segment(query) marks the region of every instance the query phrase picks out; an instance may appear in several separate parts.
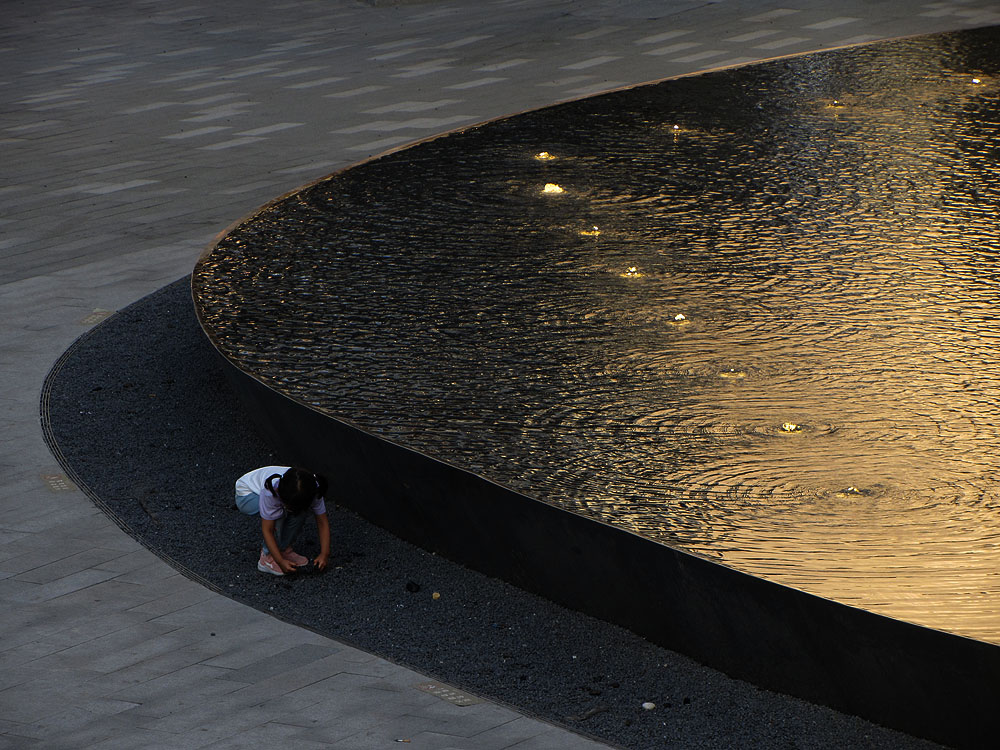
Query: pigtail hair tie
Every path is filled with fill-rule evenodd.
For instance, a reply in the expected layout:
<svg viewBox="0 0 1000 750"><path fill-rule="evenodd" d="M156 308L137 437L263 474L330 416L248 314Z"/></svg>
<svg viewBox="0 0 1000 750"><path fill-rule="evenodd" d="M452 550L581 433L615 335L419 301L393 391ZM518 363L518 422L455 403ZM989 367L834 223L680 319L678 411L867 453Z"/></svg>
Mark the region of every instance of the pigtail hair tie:
<svg viewBox="0 0 1000 750"><path fill-rule="evenodd" d="M325 498L328 487L328 481L324 475L320 474L315 474L314 476L316 484L316 496L319 498Z"/></svg>

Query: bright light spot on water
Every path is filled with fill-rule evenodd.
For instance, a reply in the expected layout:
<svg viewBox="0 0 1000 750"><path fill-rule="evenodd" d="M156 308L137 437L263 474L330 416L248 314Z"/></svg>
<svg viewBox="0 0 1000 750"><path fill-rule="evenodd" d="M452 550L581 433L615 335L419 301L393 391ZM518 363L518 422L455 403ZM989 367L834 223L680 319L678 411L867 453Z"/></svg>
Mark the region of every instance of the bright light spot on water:
<svg viewBox="0 0 1000 750"><path fill-rule="evenodd" d="M801 426L797 424L789 422L786 422L781 425L781 429L785 432L796 432L801 430Z"/></svg>
<svg viewBox="0 0 1000 750"><path fill-rule="evenodd" d="M686 316L680 313L678 313L678 314L674 316L673 320L678 322L686 320Z"/></svg>
<svg viewBox="0 0 1000 750"><path fill-rule="evenodd" d="M850 486L836 493L836 497L841 498L845 498L851 496L860 496L866 494L863 490L853 486Z"/></svg>
<svg viewBox="0 0 1000 750"><path fill-rule="evenodd" d="M561 194L565 192L563 188L557 184L551 183L546 183L543 189L543 193L550 194Z"/></svg>
<svg viewBox="0 0 1000 750"><path fill-rule="evenodd" d="M725 378L745 378L747 374L743 371L730 368L730 369L720 372L718 376Z"/></svg>
<svg viewBox="0 0 1000 750"><path fill-rule="evenodd" d="M580 230L580 235L585 236L599 236L601 232L597 226L593 226L591 229L585 230Z"/></svg>
<svg viewBox="0 0 1000 750"><path fill-rule="evenodd" d="M544 151L535 155L534 159L541 161L555 160L557 157L546 151Z"/></svg>
<svg viewBox="0 0 1000 750"><path fill-rule="evenodd" d="M977 78L973 78L972 81L973 84L977 85L982 83L981 79Z"/></svg>
<svg viewBox="0 0 1000 750"><path fill-rule="evenodd" d="M638 269L637 267L633 266L628 268L627 270L620 275L626 278L636 278L644 276Z"/></svg>

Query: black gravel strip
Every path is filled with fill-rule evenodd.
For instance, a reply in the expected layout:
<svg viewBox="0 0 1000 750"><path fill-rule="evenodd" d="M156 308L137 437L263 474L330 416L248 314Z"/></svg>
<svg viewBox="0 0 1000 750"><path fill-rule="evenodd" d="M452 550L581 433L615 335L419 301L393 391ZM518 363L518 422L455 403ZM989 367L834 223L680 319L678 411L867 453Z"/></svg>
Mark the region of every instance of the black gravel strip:
<svg viewBox="0 0 1000 750"><path fill-rule="evenodd" d="M123 527L144 544L232 598L415 669L456 686L609 743L630 748L931 748L937 746L832 710L758 688L649 643L627 631L564 608L416 548L340 508L331 507L332 553L330 570L321 575L277 579L255 571L260 525L232 508L232 484L241 473L261 465L287 463L261 440L231 391L194 317L186 278L128 307L79 340L50 374L43 395L43 422L65 467ZM319 549L311 523L302 546L304 554Z"/></svg>

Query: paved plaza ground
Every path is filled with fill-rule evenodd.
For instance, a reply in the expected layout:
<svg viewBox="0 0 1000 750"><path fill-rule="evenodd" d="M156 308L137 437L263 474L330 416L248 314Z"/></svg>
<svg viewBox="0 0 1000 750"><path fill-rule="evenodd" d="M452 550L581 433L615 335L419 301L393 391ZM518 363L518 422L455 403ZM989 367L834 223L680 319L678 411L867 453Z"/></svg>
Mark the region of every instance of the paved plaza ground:
<svg viewBox="0 0 1000 750"><path fill-rule="evenodd" d="M601 744L488 701L462 707L420 687L430 678L234 602L186 578L124 533L67 479L43 440L37 408L44 378L71 342L110 314L188 274L214 235L274 196L382 151L476 122L620 86L778 56L892 37L997 24L1000 10L989 2L782 2L649 0L352 2L228 0L210 3L122 2L5 2L0 23L0 200L0 347L2 351L0 468L6 488L0 525L0 748L242 748L266 744L311 748L384 748L399 739L423 748L588 748ZM93 435L93 451L102 455L102 435Z"/></svg>

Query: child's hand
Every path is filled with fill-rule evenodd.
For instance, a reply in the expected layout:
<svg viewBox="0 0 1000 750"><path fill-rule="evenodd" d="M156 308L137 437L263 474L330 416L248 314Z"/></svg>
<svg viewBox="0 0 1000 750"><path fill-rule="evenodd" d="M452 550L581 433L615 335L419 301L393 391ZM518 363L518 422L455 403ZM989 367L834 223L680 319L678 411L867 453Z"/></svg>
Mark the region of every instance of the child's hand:
<svg viewBox="0 0 1000 750"><path fill-rule="evenodd" d="M286 559L282 558L278 563L283 573L287 574L291 574L297 572L298 568Z"/></svg>
<svg viewBox="0 0 1000 750"><path fill-rule="evenodd" d="M313 561L315 566L317 570L321 571L325 570L327 563L327 555L320 554Z"/></svg>

